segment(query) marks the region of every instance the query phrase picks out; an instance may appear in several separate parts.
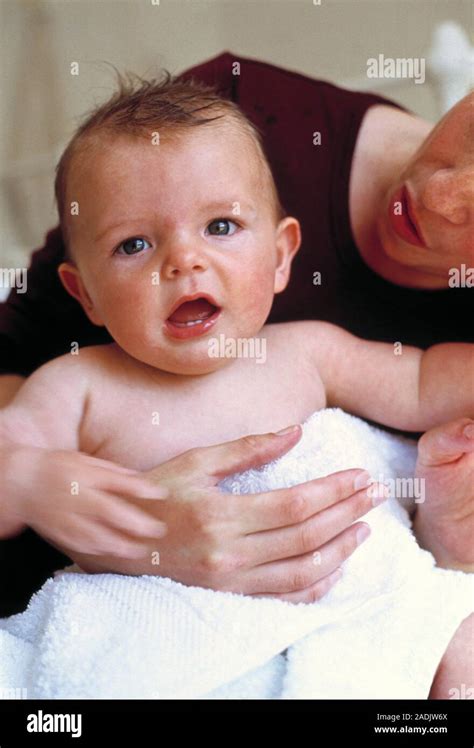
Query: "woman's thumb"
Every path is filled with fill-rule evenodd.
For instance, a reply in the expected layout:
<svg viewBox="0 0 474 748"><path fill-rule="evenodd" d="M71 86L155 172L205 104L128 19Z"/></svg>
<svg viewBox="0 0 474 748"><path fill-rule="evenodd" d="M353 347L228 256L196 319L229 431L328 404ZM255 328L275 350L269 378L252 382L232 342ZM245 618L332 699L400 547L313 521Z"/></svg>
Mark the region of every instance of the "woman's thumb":
<svg viewBox="0 0 474 748"><path fill-rule="evenodd" d="M431 429L422 436L418 444L419 457L423 464L430 466L440 465L452 462L458 459L465 453L474 451L474 420L467 418L461 418Z"/></svg>

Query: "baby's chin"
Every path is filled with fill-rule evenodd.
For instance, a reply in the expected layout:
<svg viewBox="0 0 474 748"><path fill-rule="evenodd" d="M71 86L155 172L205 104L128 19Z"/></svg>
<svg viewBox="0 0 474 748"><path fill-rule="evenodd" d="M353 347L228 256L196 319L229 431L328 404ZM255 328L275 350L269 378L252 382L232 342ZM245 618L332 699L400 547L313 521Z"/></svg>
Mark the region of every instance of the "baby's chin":
<svg viewBox="0 0 474 748"><path fill-rule="evenodd" d="M232 361L224 359L212 359L208 357L204 360L191 362L184 360L181 361L165 362L161 365L154 367L166 373L182 376L197 376L210 374L221 369Z"/></svg>
<svg viewBox="0 0 474 748"><path fill-rule="evenodd" d="M232 359L220 358L214 358L209 355L207 349L205 350L190 352L184 345L181 350L172 352L151 350L146 352L144 351L129 350L123 349L130 357L143 364L147 365L156 370L171 374L182 376L196 376L210 374L230 364Z"/></svg>
<svg viewBox="0 0 474 748"><path fill-rule="evenodd" d="M234 341L250 341L258 336L262 327L258 319L258 324L250 325L243 329L236 330L232 328L232 334L219 333L209 334L186 340L168 340L166 336L143 335L131 335L117 336L112 334L117 344L126 354L139 363L144 364L158 371L180 376L195 376L208 375L227 367L239 357L238 351L230 344Z"/></svg>

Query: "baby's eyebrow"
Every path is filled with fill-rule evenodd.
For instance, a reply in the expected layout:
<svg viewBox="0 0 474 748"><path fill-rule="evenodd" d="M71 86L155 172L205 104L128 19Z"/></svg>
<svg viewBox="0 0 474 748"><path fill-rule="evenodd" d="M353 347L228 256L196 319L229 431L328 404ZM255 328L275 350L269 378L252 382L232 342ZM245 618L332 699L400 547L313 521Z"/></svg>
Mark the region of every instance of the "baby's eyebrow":
<svg viewBox="0 0 474 748"><path fill-rule="evenodd" d="M254 217L257 213L257 210L253 204L246 201L232 200L220 200L207 203L203 206L206 210L212 210L228 212L233 211L237 205L240 209L244 209ZM123 221L106 227L95 236L93 241L97 242L104 238L109 233L123 226L130 225L131 221ZM150 217L138 217L133 219L133 223L145 222ZM234 214L238 216L239 212Z"/></svg>
<svg viewBox="0 0 474 748"><path fill-rule="evenodd" d="M257 214L257 210L253 204L246 201L234 200L221 200L208 203L205 205L206 209L213 210L223 210L227 212L234 210L235 206L239 206L239 209L242 208L246 210L254 216Z"/></svg>
<svg viewBox="0 0 474 748"><path fill-rule="evenodd" d="M132 221L128 220L129 221L122 221L118 223L107 226L94 237L94 243L100 240L109 233L114 230L124 226L131 225ZM148 220L148 217L140 217L134 218L133 223L137 223Z"/></svg>

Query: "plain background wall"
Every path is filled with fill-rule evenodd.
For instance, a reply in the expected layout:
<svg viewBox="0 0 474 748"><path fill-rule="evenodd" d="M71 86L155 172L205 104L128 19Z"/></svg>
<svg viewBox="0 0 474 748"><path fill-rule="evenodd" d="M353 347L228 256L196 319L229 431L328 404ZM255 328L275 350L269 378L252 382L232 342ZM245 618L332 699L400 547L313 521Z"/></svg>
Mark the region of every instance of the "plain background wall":
<svg viewBox="0 0 474 748"><path fill-rule="evenodd" d="M366 76L367 59L383 53L386 57L421 57L427 54L435 26L445 19L457 21L468 31L472 29L472 0L321 0L320 7L311 0L161 0L156 6L152 0L0 0L2 88L0 106L0 267L27 265L29 251L41 245L46 231L58 222L53 200L53 179L56 160L82 114L110 94L115 76L104 61L146 76L156 74L163 65L175 74L224 50L259 59L353 88L375 88ZM436 118L437 103L429 84L419 85L407 80L376 87L433 122ZM80 76L71 76L71 62L79 62Z"/></svg>

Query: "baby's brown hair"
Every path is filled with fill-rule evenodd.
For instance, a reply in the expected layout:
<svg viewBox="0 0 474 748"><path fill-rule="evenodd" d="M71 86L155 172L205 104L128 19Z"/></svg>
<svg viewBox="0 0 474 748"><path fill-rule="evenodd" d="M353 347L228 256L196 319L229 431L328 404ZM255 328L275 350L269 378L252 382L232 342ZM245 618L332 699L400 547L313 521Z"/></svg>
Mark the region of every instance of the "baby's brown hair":
<svg viewBox="0 0 474 748"><path fill-rule="evenodd" d="M96 134L106 133L151 139L156 131L180 135L191 128L226 118L250 138L254 143L268 182L275 219L280 220L287 214L281 204L268 161L266 157L260 132L235 103L222 97L217 89L194 79L181 79L164 70L161 79L144 79L130 72L123 75L117 71L117 90L107 101L89 112L74 134L57 164L54 189L61 229L68 259L72 259L69 246L66 219L66 190L68 173L73 156Z"/></svg>

